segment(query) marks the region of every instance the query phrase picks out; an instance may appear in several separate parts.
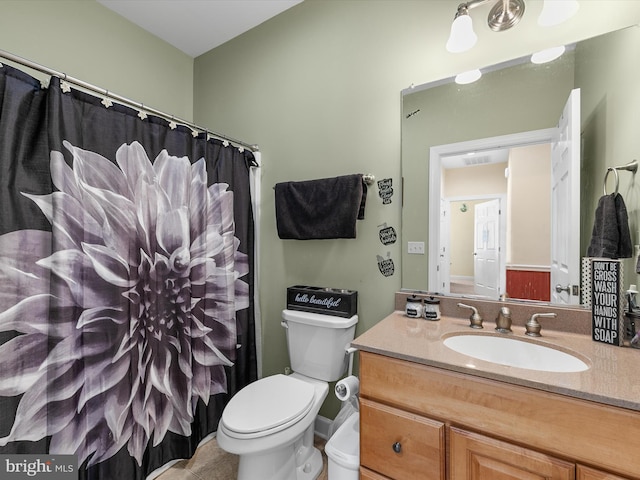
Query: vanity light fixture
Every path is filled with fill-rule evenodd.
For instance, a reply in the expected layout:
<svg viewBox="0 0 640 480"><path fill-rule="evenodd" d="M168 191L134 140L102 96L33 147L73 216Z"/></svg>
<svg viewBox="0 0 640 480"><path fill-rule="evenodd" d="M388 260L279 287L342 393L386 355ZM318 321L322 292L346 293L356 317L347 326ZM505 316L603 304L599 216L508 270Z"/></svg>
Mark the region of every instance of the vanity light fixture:
<svg viewBox="0 0 640 480"><path fill-rule="evenodd" d="M462 85L469 84L474 82L481 78L482 74L478 68L473 70L467 71L456 75L455 79L455 83Z"/></svg>
<svg viewBox="0 0 640 480"><path fill-rule="evenodd" d="M453 53L458 53L466 51L472 48L478 40L473 28L472 20L469 14L469 10L492 1L490 0L473 0L459 5L451 27L450 35L446 45L447 50ZM506 30L517 24L523 16L525 8L524 0L498 0L491 9L487 21L490 29L497 32Z"/></svg>
<svg viewBox="0 0 640 480"><path fill-rule="evenodd" d="M507 30L519 23L525 12L525 0L471 0L459 5L452 24L449 37L446 43L446 49L453 53L460 53L470 50L476 43L478 38L473 28L473 23L469 11L472 9L490 2L494 2L487 19L487 24L492 31L498 32ZM551 26L560 24L575 14L579 7L578 0L544 0L543 7L537 23L542 26Z"/></svg>
<svg viewBox="0 0 640 480"><path fill-rule="evenodd" d="M554 60L560 57L566 50L565 46L559 46L550 48L534 53L531 57L531 62L535 64L541 64L549 62Z"/></svg>

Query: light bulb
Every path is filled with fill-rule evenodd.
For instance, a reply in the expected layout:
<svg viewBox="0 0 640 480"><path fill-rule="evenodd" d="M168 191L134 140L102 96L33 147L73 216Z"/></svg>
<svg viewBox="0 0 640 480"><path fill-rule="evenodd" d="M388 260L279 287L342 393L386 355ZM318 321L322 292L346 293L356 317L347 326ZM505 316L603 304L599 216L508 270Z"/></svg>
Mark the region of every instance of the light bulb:
<svg viewBox="0 0 640 480"><path fill-rule="evenodd" d="M471 17L467 14L458 14L452 24L449 38L446 44L446 48L449 52L458 53L466 51L472 48L477 43L477 36L474 31Z"/></svg>
<svg viewBox="0 0 640 480"><path fill-rule="evenodd" d="M565 51L565 46L560 46L558 47L554 47L547 49L534 53L531 57L531 62L535 64L541 64L549 62L554 60L560 57Z"/></svg>
<svg viewBox="0 0 640 480"><path fill-rule="evenodd" d="M472 83L480 79L482 75L480 69L472 70L458 74L455 78L455 83L463 85Z"/></svg>

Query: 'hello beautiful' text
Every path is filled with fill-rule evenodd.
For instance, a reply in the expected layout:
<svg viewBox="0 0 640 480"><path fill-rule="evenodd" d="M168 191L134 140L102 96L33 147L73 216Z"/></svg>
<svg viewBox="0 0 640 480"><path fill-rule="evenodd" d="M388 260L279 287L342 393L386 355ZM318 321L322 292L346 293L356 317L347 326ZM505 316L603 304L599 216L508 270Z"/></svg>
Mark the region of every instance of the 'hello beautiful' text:
<svg viewBox="0 0 640 480"><path fill-rule="evenodd" d="M295 298L295 302L300 303L306 303L315 305L324 306L329 309L338 307L342 298L334 299L334 297L320 298L315 297L315 295L302 294L298 293Z"/></svg>

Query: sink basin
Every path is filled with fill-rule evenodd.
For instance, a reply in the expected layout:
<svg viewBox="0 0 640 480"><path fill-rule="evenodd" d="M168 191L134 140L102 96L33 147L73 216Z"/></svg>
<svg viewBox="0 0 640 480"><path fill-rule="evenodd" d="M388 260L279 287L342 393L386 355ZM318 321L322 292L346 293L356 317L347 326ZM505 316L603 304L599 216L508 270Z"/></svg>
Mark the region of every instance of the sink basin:
<svg viewBox="0 0 640 480"><path fill-rule="evenodd" d="M478 359L498 364L532 370L552 372L578 372L586 370L590 367L583 361L575 356L554 348L510 337L470 334L462 334L446 338L443 343L447 347L459 353Z"/></svg>

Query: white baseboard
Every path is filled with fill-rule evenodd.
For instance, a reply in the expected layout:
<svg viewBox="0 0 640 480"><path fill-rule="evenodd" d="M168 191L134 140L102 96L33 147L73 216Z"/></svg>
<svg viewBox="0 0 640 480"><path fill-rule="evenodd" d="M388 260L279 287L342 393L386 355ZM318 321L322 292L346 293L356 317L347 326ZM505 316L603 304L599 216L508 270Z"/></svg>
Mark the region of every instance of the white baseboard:
<svg viewBox="0 0 640 480"><path fill-rule="evenodd" d="M333 422L331 419L318 415L316 418L314 427L316 435L324 439L325 440L329 440L329 431Z"/></svg>
<svg viewBox="0 0 640 480"><path fill-rule="evenodd" d="M473 284L474 282L474 277L472 276L451 275L450 275L450 280L451 282L462 283L468 283Z"/></svg>

